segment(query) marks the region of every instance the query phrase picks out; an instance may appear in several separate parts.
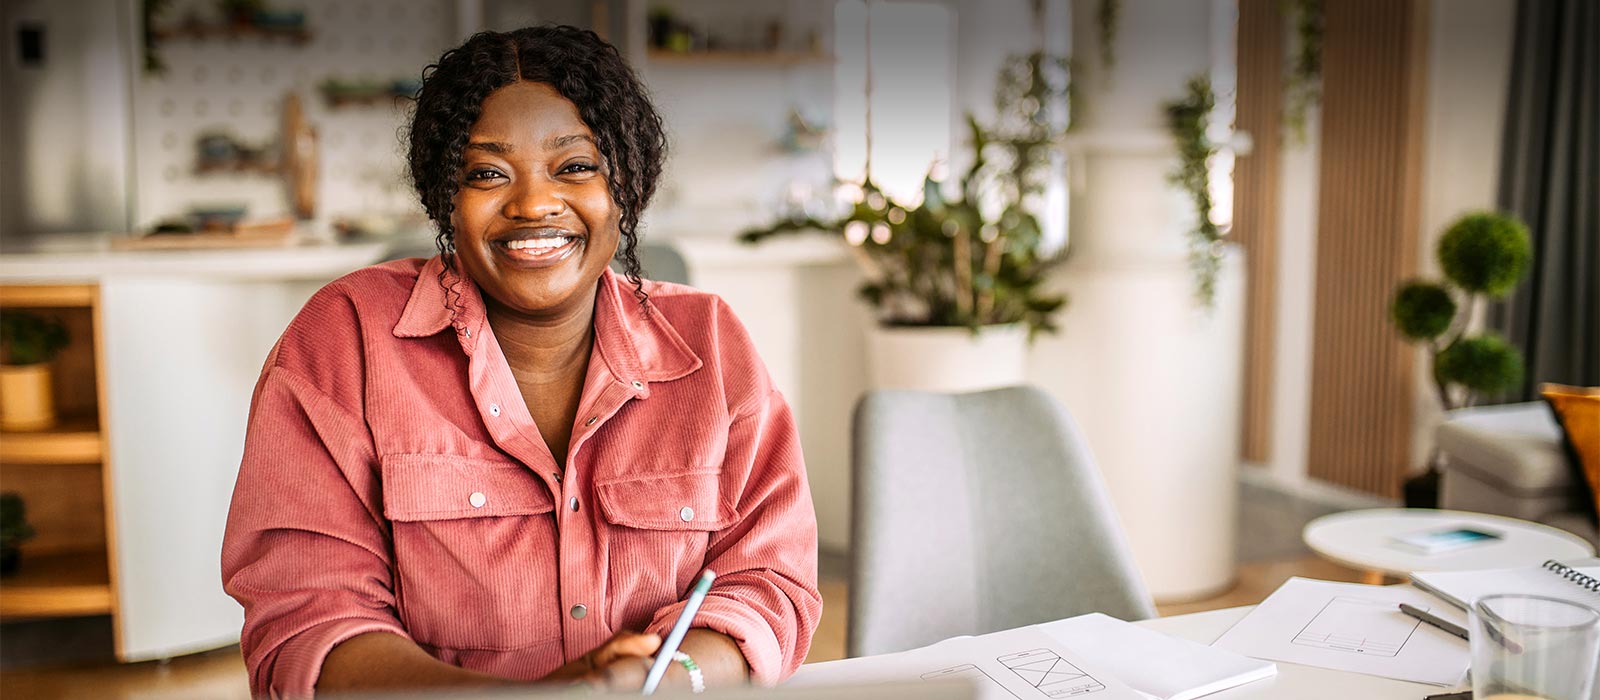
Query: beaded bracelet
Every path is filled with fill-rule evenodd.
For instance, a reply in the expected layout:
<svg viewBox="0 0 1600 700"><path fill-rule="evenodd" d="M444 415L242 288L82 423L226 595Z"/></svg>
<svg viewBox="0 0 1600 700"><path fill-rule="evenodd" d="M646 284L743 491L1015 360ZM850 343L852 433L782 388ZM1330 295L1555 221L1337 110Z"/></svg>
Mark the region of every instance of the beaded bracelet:
<svg viewBox="0 0 1600 700"><path fill-rule="evenodd" d="M676 651L673 656L673 660L677 662L687 670L690 680L692 692L698 694L705 692L704 677L702 671L696 662L687 654L681 651Z"/></svg>

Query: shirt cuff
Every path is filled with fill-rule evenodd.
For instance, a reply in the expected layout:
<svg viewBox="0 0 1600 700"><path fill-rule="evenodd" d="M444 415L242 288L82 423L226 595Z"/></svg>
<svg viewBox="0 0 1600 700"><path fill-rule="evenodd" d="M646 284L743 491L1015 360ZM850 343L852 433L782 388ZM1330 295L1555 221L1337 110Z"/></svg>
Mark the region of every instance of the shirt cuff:
<svg viewBox="0 0 1600 700"><path fill-rule="evenodd" d="M405 630L392 622L358 618L330 620L304 630L281 645L273 664L271 677L266 684L271 698L311 698L327 655L337 645L359 635L371 632L386 632L410 639Z"/></svg>
<svg viewBox="0 0 1600 700"><path fill-rule="evenodd" d="M708 596L704 600L693 621L691 628L705 628L728 636L736 642L749 667L752 682L764 686L773 686L784 679L785 660L783 652L769 622L746 605L733 601ZM645 631L656 634L665 639L686 603L680 602L657 611L655 618Z"/></svg>

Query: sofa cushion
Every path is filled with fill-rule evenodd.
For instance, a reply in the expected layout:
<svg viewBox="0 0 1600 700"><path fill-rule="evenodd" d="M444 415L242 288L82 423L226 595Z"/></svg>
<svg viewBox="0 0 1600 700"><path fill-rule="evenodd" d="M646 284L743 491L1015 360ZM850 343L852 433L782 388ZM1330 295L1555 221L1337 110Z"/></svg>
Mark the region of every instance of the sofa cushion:
<svg viewBox="0 0 1600 700"><path fill-rule="evenodd" d="M1576 483L1564 449L1561 429L1543 401L1516 404L1467 408L1450 411L1436 432L1437 446L1447 457L1448 469L1470 472L1476 478L1515 496L1555 495L1569 492Z"/></svg>

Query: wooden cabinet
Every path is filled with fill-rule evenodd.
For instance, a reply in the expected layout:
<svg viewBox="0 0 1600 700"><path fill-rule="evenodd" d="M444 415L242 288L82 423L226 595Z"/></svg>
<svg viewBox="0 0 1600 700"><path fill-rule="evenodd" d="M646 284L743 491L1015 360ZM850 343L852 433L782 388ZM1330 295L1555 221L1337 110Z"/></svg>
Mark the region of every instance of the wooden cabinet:
<svg viewBox="0 0 1600 700"><path fill-rule="evenodd" d="M23 557L18 573L0 580L0 620L91 615L117 615L114 587L114 538L109 535L108 463L105 437L102 431L98 342L99 296L95 285L0 286L0 314L23 311L62 320L72 339L55 360L53 373L54 399L60 419L56 427L34 432L0 432L0 489L21 494L37 537L23 545Z"/></svg>
<svg viewBox="0 0 1600 700"><path fill-rule="evenodd" d="M24 545L20 574L0 580L0 621L110 615L116 657L125 661L160 659L237 643L243 620L242 608L222 590L220 555L229 502L242 451L252 390L271 345L310 295L338 273L368 264L379 249L306 249L296 251L116 257L121 274L100 274L79 284L57 285L14 279L48 267L45 258L30 267L1 268L0 314L26 309L65 320L73 340L57 359L54 397L63 421L51 431L0 434L0 489L22 493L37 537ZM275 254L299 269L291 273L272 270ZM156 272L133 265L167 265ZM174 269L178 260L195 267Z"/></svg>

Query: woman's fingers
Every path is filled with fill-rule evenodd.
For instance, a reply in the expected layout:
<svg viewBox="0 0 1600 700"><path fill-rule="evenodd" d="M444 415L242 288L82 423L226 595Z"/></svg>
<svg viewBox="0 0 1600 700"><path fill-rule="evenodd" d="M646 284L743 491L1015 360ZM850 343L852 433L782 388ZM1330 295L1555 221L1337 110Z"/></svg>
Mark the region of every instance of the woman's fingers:
<svg viewBox="0 0 1600 700"><path fill-rule="evenodd" d="M645 634L630 632L621 632L589 654L596 669L605 668L623 657L649 657L659 649L662 641L660 637L654 634Z"/></svg>

